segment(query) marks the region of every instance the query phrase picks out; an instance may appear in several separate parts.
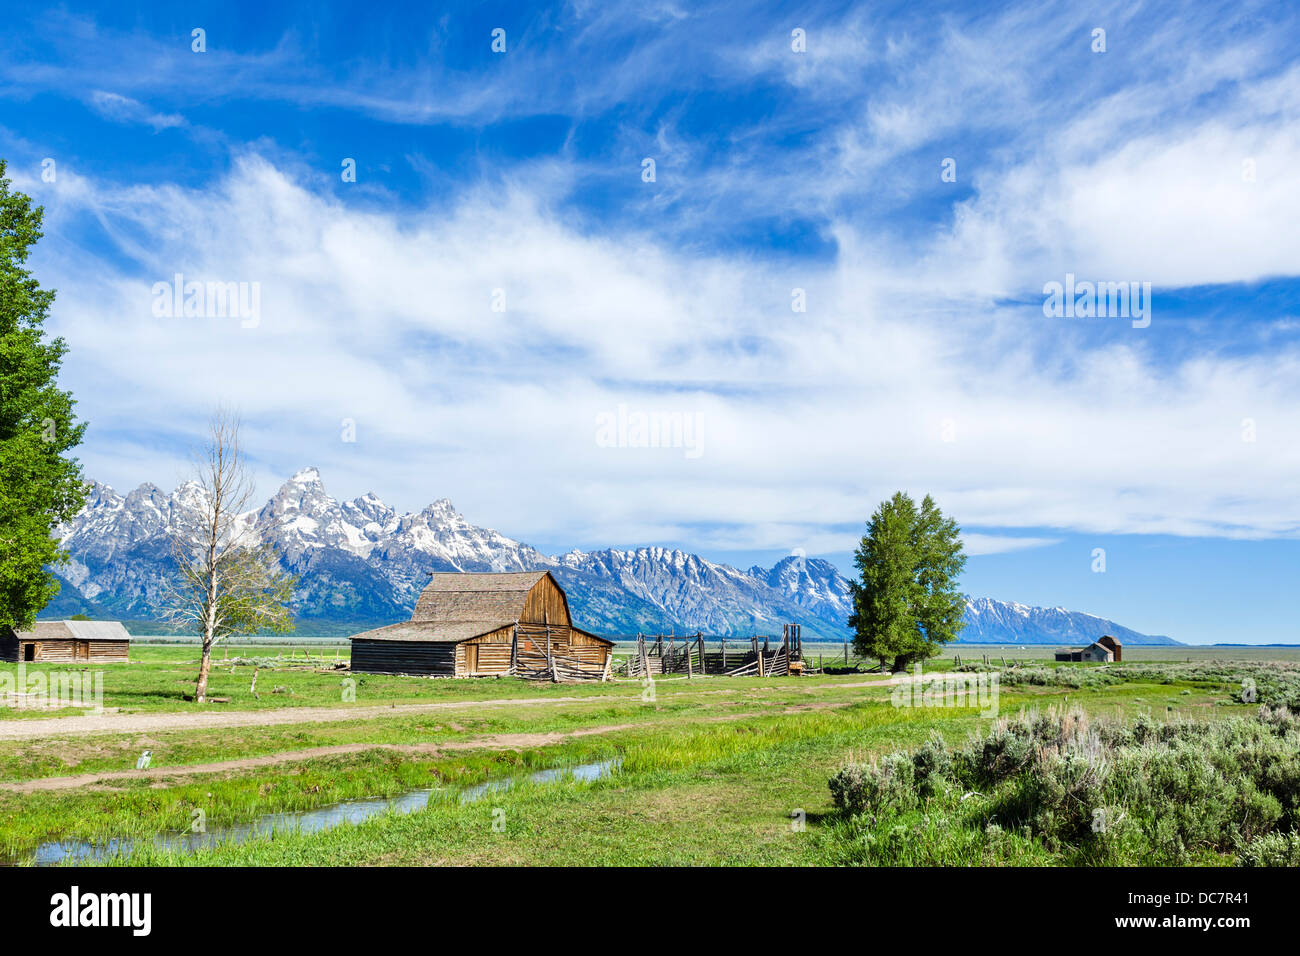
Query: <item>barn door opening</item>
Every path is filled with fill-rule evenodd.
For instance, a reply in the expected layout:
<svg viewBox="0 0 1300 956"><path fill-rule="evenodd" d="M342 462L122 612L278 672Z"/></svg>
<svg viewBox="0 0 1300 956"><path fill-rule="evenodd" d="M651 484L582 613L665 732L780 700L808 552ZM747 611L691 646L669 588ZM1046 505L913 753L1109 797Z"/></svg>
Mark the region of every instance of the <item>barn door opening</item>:
<svg viewBox="0 0 1300 956"><path fill-rule="evenodd" d="M30 643L24 645L24 650L23 657L24 661L31 662L35 661L35 645Z"/></svg>
<svg viewBox="0 0 1300 956"><path fill-rule="evenodd" d="M478 670L479 647L476 645L466 645L465 649L465 653L466 670L467 674L475 674Z"/></svg>
<svg viewBox="0 0 1300 956"><path fill-rule="evenodd" d="M77 660L83 660L88 661L90 658L90 645L88 641L77 641L75 655Z"/></svg>

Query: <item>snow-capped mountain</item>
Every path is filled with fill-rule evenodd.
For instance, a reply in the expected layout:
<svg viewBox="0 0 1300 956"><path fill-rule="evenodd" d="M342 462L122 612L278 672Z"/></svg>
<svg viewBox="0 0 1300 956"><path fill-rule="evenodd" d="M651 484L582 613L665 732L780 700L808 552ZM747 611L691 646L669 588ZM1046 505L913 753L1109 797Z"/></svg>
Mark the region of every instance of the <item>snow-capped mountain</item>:
<svg viewBox="0 0 1300 956"><path fill-rule="evenodd" d="M750 568L749 575L762 580L771 588L784 595L793 603L826 620L843 624L851 614L852 604L847 580L827 561L793 555L784 558L769 570L757 566Z"/></svg>
<svg viewBox="0 0 1300 956"><path fill-rule="evenodd" d="M766 580L769 571L745 572L678 550L648 547L628 551L611 549L586 553L575 551L558 557L556 575L566 584L564 571L575 572L579 593L590 579L612 583L621 591L659 610L653 627L665 626L687 631L700 630L710 634L779 633L783 623L801 623L805 637L839 638L845 632L845 616L807 606L790 594L771 587ZM838 576L833 567L824 562L816 562L827 572ZM843 595L847 596L847 582L841 577Z"/></svg>
<svg viewBox="0 0 1300 956"><path fill-rule="evenodd" d="M1069 611L1063 608L1044 608L983 598L967 597L965 615L966 625L961 634L961 640L968 643L1055 644L1089 644L1107 633L1124 644L1169 645L1180 643L1168 637L1142 634L1109 620L1085 613Z"/></svg>
<svg viewBox="0 0 1300 956"><path fill-rule="evenodd" d="M348 631L406 619L431 571L507 571L549 568L567 591L575 618L586 628L609 634L703 631L712 635L779 634L783 623L801 623L805 639L844 639L851 605L848 582L830 562L791 555L769 569L743 571L679 550L651 547L628 550L572 551L554 558L495 531L472 525L444 498L416 513L400 514L371 493L350 501L337 501L326 492L318 470L307 467L290 478L265 505L240 517L253 539L273 545L286 569L299 576L294 608L304 631ZM123 497L107 486L92 482L85 509L58 533L71 561L57 569L64 589L42 616L65 616L79 612L142 621L155 619L160 587L172 568L170 531L195 527L203 490L189 481L170 495L147 483ZM1127 643L1162 643L1090 615L976 599L968 601L966 641L1079 643L1109 632Z"/></svg>

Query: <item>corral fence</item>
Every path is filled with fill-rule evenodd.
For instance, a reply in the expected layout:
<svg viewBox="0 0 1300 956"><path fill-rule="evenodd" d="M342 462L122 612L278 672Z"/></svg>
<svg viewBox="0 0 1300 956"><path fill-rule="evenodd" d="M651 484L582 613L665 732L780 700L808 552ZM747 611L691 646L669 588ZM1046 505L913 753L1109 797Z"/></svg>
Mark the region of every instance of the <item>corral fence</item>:
<svg viewBox="0 0 1300 956"><path fill-rule="evenodd" d="M709 642L701 632L684 636L658 634L651 636L639 633L632 653L614 669L623 677L641 678L670 674L684 675L689 678L696 676L785 676L804 672L804 658L800 624L784 625L782 639L778 645L769 635L755 635L748 638L717 638Z"/></svg>

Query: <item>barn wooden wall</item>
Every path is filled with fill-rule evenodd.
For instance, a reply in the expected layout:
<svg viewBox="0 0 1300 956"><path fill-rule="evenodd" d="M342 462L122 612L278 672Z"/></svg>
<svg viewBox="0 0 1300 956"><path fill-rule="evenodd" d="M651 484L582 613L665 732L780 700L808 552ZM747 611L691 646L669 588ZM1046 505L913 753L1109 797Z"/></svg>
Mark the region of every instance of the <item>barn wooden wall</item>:
<svg viewBox="0 0 1300 956"><path fill-rule="evenodd" d="M456 645L456 676L468 676L506 673L510 667L513 631L512 625ZM467 647L472 645L478 648L478 669L471 672L467 663Z"/></svg>
<svg viewBox="0 0 1300 956"><path fill-rule="evenodd" d="M462 643L456 647L456 676L503 674L509 670L515 630L513 625ZM612 644L568 626L550 624L549 629L551 654L572 659L601 672L612 653ZM547 648L547 628L520 622L518 650L521 657L545 656ZM471 645L478 648L478 668L471 672L468 666L467 648Z"/></svg>
<svg viewBox="0 0 1300 956"><path fill-rule="evenodd" d="M520 622L569 626L571 623L567 601L562 591L548 575L542 577L534 587L528 592L520 618Z"/></svg>
<svg viewBox="0 0 1300 956"><path fill-rule="evenodd" d="M454 676L457 645L437 642L409 642L362 640L353 639L351 653L351 666L354 671L377 673L446 676Z"/></svg>

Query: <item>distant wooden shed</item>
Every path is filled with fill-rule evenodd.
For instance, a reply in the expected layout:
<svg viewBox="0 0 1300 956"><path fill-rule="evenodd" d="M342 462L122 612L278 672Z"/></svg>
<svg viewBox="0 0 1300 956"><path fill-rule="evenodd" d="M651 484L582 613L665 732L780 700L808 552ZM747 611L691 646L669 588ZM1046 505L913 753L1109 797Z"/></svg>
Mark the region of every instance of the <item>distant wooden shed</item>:
<svg viewBox="0 0 1300 956"><path fill-rule="evenodd" d="M64 663L86 662L107 663L129 661L130 634L119 621L37 621L30 630L17 631L7 627L0 630L0 660L12 662L33 662Z"/></svg>
<svg viewBox="0 0 1300 956"><path fill-rule="evenodd" d="M609 672L614 643L577 627L572 620L566 594L548 571L505 573L435 573L418 600L410 621L355 634L351 639L351 668L360 672L465 677L516 674L520 676L558 679L603 679Z"/></svg>
<svg viewBox="0 0 1300 956"><path fill-rule="evenodd" d="M1118 641L1114 650L1104 642L1109 638L1105 637L1083 648L1063 648L1055 652L1055 660L1059 662L1110 662L1118 659Z"/></svg>

